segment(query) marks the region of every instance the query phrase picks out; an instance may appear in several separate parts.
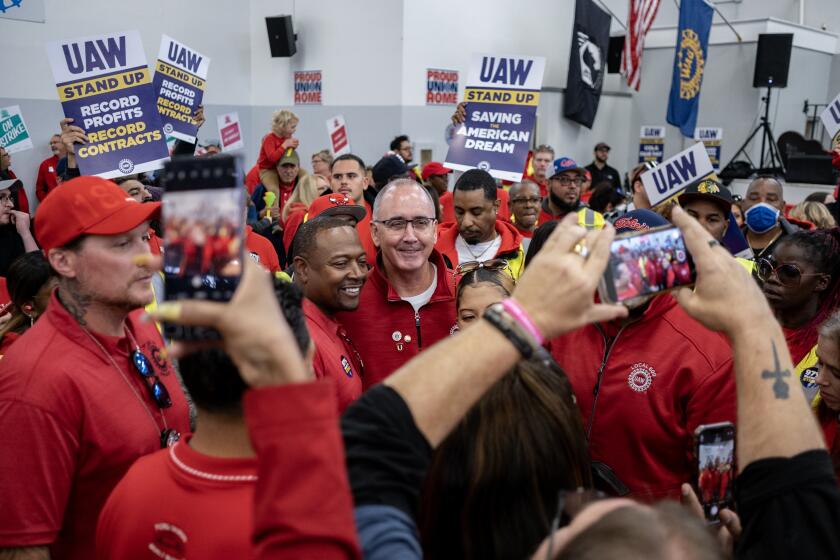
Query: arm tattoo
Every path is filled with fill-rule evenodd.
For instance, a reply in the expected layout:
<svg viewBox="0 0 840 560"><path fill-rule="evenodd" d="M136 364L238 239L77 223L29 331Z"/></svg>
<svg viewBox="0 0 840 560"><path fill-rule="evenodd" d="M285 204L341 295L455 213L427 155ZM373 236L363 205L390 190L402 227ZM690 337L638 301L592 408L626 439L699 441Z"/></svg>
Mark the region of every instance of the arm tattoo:
<svg viewBox="0 0 840 560"><path fill-rule="evenodd" d="M788 369L782 370L780 364L775 342L771 342L774 359L774 366L773 370L764 370L762 373L762 379L774 379L773 390L775 398L784 400L788 399L789 393L789 388L788 383L781 378L786 377L790 377L791 373Z"/></svg>
<svg viewBox="0 0 840 560"><path fill-rule="evenodd" d="M13 548L0 548L0 560L49 560L50 558L49 549L45 546L41 546L37 547Z"/></svg>
<svg viewBox="0 0 840 560"><path fill-rule="evenodd" d="M85 316L87 309L90 304L91 300L90 296L84 294L75 288L71 282L62 282L58 292L58 298L67 310L77 321L82 326L86 326Z"/></svg>

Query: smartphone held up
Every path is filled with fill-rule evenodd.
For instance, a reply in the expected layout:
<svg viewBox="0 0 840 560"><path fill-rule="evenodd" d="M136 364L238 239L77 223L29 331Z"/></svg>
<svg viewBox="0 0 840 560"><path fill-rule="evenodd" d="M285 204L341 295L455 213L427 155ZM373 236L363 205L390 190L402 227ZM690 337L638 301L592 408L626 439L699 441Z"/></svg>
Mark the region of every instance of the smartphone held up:
<svg viewBox="0 0 840 560"><path fill-rule="evenodd" d="M702 506L706 519L711 522L718 522L721 509L733 507L733 486L736 474L735 461L735 426L730 422L721 423L699 426L695 432L697 471L697 494Z"/></svg>
<svg viewBox="0 0 840 560"><path fill-rule="evenodd" d="M162 200L162 216L164 235L164 279L167 300L198 299L217 301L230 301L241 277L245 219L244 192L237 160L230 156L217 156L210 158L176 158L166 164L164 171L165 191ZM218 333L209 329L189 327L164 323L164 336L178 340L217 339Z"/></svg>
<svg viewBox="0 0 840 560"><path fill-rule="evenodd" d="M679 229L671 226L617 236L612 242L609 262L599 286L599 294L603 302L624 304L629 307L636 307L659 293L695 284L696 274L694 263L686 248L685 241Z"/></svg>

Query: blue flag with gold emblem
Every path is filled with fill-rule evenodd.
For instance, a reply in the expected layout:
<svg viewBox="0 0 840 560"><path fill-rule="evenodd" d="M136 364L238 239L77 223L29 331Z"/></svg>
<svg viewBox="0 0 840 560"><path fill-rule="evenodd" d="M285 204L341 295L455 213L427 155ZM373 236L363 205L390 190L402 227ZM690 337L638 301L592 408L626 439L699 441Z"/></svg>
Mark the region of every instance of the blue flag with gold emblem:
<svg viewBox="0 0 840 560"><path fill-rule="evenodd" d="M700 99L700 89L707 62L708 42L714 10L705 0L682 0L680 8L679 21L673 76L667 113L667 122L680 128L682 135L693 139L696 125Z"/></svg>

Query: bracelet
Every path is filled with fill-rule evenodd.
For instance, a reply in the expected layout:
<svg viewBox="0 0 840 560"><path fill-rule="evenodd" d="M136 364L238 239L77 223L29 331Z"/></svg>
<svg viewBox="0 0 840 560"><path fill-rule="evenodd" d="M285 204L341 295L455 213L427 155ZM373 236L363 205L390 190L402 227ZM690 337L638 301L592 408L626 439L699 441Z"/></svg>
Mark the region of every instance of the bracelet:
<svg viewBox="0 0 840 560"><path fill-rule="evenodd" d="M534 354L536 348L540 347L530 335L521 326L514 317L507 313L501 304L496 303L484 310L483 317L487 321L504 335L513 345L524 359L530 359Z"/></svg>
<svg viewBox="0 0 840 560"><path fill-rule="evenodd" d="M526 331L534 338L540 347L544 342L544 338L542 334L522 307L513 298L508 298L502 301L502 308L515 318L524 329Z"/></svg>

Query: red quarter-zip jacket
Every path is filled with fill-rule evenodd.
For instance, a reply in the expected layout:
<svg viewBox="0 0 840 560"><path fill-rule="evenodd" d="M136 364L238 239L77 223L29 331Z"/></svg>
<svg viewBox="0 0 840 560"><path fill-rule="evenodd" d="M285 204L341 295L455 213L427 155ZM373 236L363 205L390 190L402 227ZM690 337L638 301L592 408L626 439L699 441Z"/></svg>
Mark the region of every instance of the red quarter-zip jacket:
<svg viewBox="0 0 840 560"><path fill-rule="evenodd" d="M591 424L589 443L591 458L607 464L630 489L632 497L646 501L679 497L681 483L692 482L695 475L694 432L699 425L735 420L735 387L731 346L721 334L710 331L688 316L670 295L665 294L655 298L640 319L621 328L612 323L587 326L552 340L551 353L569 377L583 418L585 430ZM603 369L593 420L593 403L599 372Z"/></svg>
<svg viewBox="0 0 840 560"><path fill-rule="evenodd" d="M384 274L380 254L361 292L359 308L355 311L339 313L337 317L344 326L362 358L365 369L363 382L366 389L383 380L425 348L448 336L455 322L455 284L453 272L446 265L440 253L434 250L428 259L437 266L437 285L431 300L416 313L410 303L401 299Z"/></svg>

